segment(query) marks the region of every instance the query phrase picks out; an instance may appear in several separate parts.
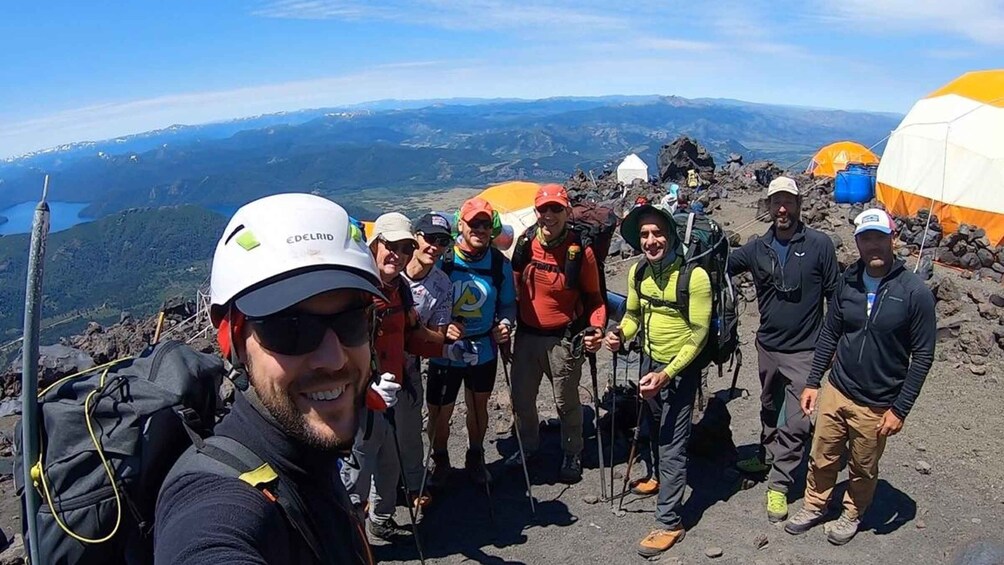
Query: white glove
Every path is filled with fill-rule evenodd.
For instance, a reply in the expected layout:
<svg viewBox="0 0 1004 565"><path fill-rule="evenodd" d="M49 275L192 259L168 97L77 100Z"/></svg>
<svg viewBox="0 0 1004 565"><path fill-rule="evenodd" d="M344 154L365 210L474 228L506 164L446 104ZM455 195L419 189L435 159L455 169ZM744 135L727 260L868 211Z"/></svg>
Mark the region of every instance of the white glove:
<svg viewBox="0 0 1004 565"><path fill-rule="evenodd" d="M371 390L376 393L380 401L384 404L384 409L393 407L397 401L397 393L401 390L402 386L396 382L393 374L384 372L380 377L380 380L370 385Z"/></svg>
<svg viewBox="0 0 1004 565"><path fill-rule="evenodd" d="M476 365L479 358L476 343L464 340L460 340L444 347L444 351L445 355L450 361L463 363L469 365Z"/></svg>

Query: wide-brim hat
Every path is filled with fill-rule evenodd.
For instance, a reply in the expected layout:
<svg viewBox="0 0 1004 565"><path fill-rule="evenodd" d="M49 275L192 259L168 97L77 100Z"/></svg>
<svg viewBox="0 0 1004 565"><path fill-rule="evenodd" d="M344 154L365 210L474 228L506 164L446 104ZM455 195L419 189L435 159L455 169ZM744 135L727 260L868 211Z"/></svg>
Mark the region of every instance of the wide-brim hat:
<svg viewBox="0 0 1004 565"><path fill-rule="evenodd" d="M649 204L642 204L632 209L621 223L620 232L624 241L637 251L641 251L640 234L641 217L647 214L656 214L666 219L668 225L667 236L670 241L669 248L679 251L681 244L676 228L677 225L672 213L662 207Z"/></svg>

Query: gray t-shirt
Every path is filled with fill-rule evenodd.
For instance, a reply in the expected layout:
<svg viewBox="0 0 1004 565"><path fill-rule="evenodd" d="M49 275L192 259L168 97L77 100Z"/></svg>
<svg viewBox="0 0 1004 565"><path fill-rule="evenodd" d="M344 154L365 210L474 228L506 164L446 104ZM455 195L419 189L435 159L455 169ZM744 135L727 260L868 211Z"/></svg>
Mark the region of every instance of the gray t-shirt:
<svg viewBox="0 0 1004 565"><path fill-rule="evenodd" d="M429 274L419 280L412 280L403 271L401 275L408 283L412 293L415 308L420 322L427 327L432 328L448 325L451 320L453 301L453 286L449 277L438 267L433 267ZM412 354L406 354L405 361L406 372L411 376L417 375L420 371L420 359Z"/></svg>

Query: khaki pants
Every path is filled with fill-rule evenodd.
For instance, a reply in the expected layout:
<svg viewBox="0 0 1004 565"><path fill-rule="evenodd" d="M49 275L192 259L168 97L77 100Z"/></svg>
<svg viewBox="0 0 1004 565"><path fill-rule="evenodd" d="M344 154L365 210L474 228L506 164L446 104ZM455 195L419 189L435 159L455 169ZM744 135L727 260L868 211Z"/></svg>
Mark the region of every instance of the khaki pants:
<svg viewBox="0 0 1004 565"><path fill-rule="evenodd" d="M543 375L548 377L557 403L557 410L561 424L561 440L563 451L567 454L580 454L583 449L583 412L579 397L578 388L581 378L583 357L573 357L569 340L556 336L541 336L517 331L514 344L511 376L512 400L516 415L516 424L519 428L525 450L531 453L539 449L539 424L536 400Z"/></svg>
<svg viewBox="0 0 1004 565"><path fill-rule="evenodd" d="M817 416L811 450L804 504L806 508L817 511L823 511L830 497L838 475L841 458L849 448L848 466L849 482L843 501L844 511L850 519L859 519L872 502L878 479L878 463L885 447L887 437L878 437L877 428L886 409L857 405L828 382L820 390L816 408Z"/></svg>

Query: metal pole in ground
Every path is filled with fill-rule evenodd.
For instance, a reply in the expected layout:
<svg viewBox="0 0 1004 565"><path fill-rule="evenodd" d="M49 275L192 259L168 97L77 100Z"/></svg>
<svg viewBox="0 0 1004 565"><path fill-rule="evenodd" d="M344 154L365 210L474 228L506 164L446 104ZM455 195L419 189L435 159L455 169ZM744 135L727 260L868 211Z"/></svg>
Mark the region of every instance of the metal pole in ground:
<svg viewBox="0 0 1004 565"><path fill-rule="evenodd" d="M48 174L44 181L42 198L35 209L31 235L27 274L22 362L22 456L24 497L29 545L29 556L32 564L41 564L37 518L40 502L38 491L34 487L33 466L40 461L38 386L38 367L43 271L46 241L49 230L49 207L47 202Z"/></svg>

